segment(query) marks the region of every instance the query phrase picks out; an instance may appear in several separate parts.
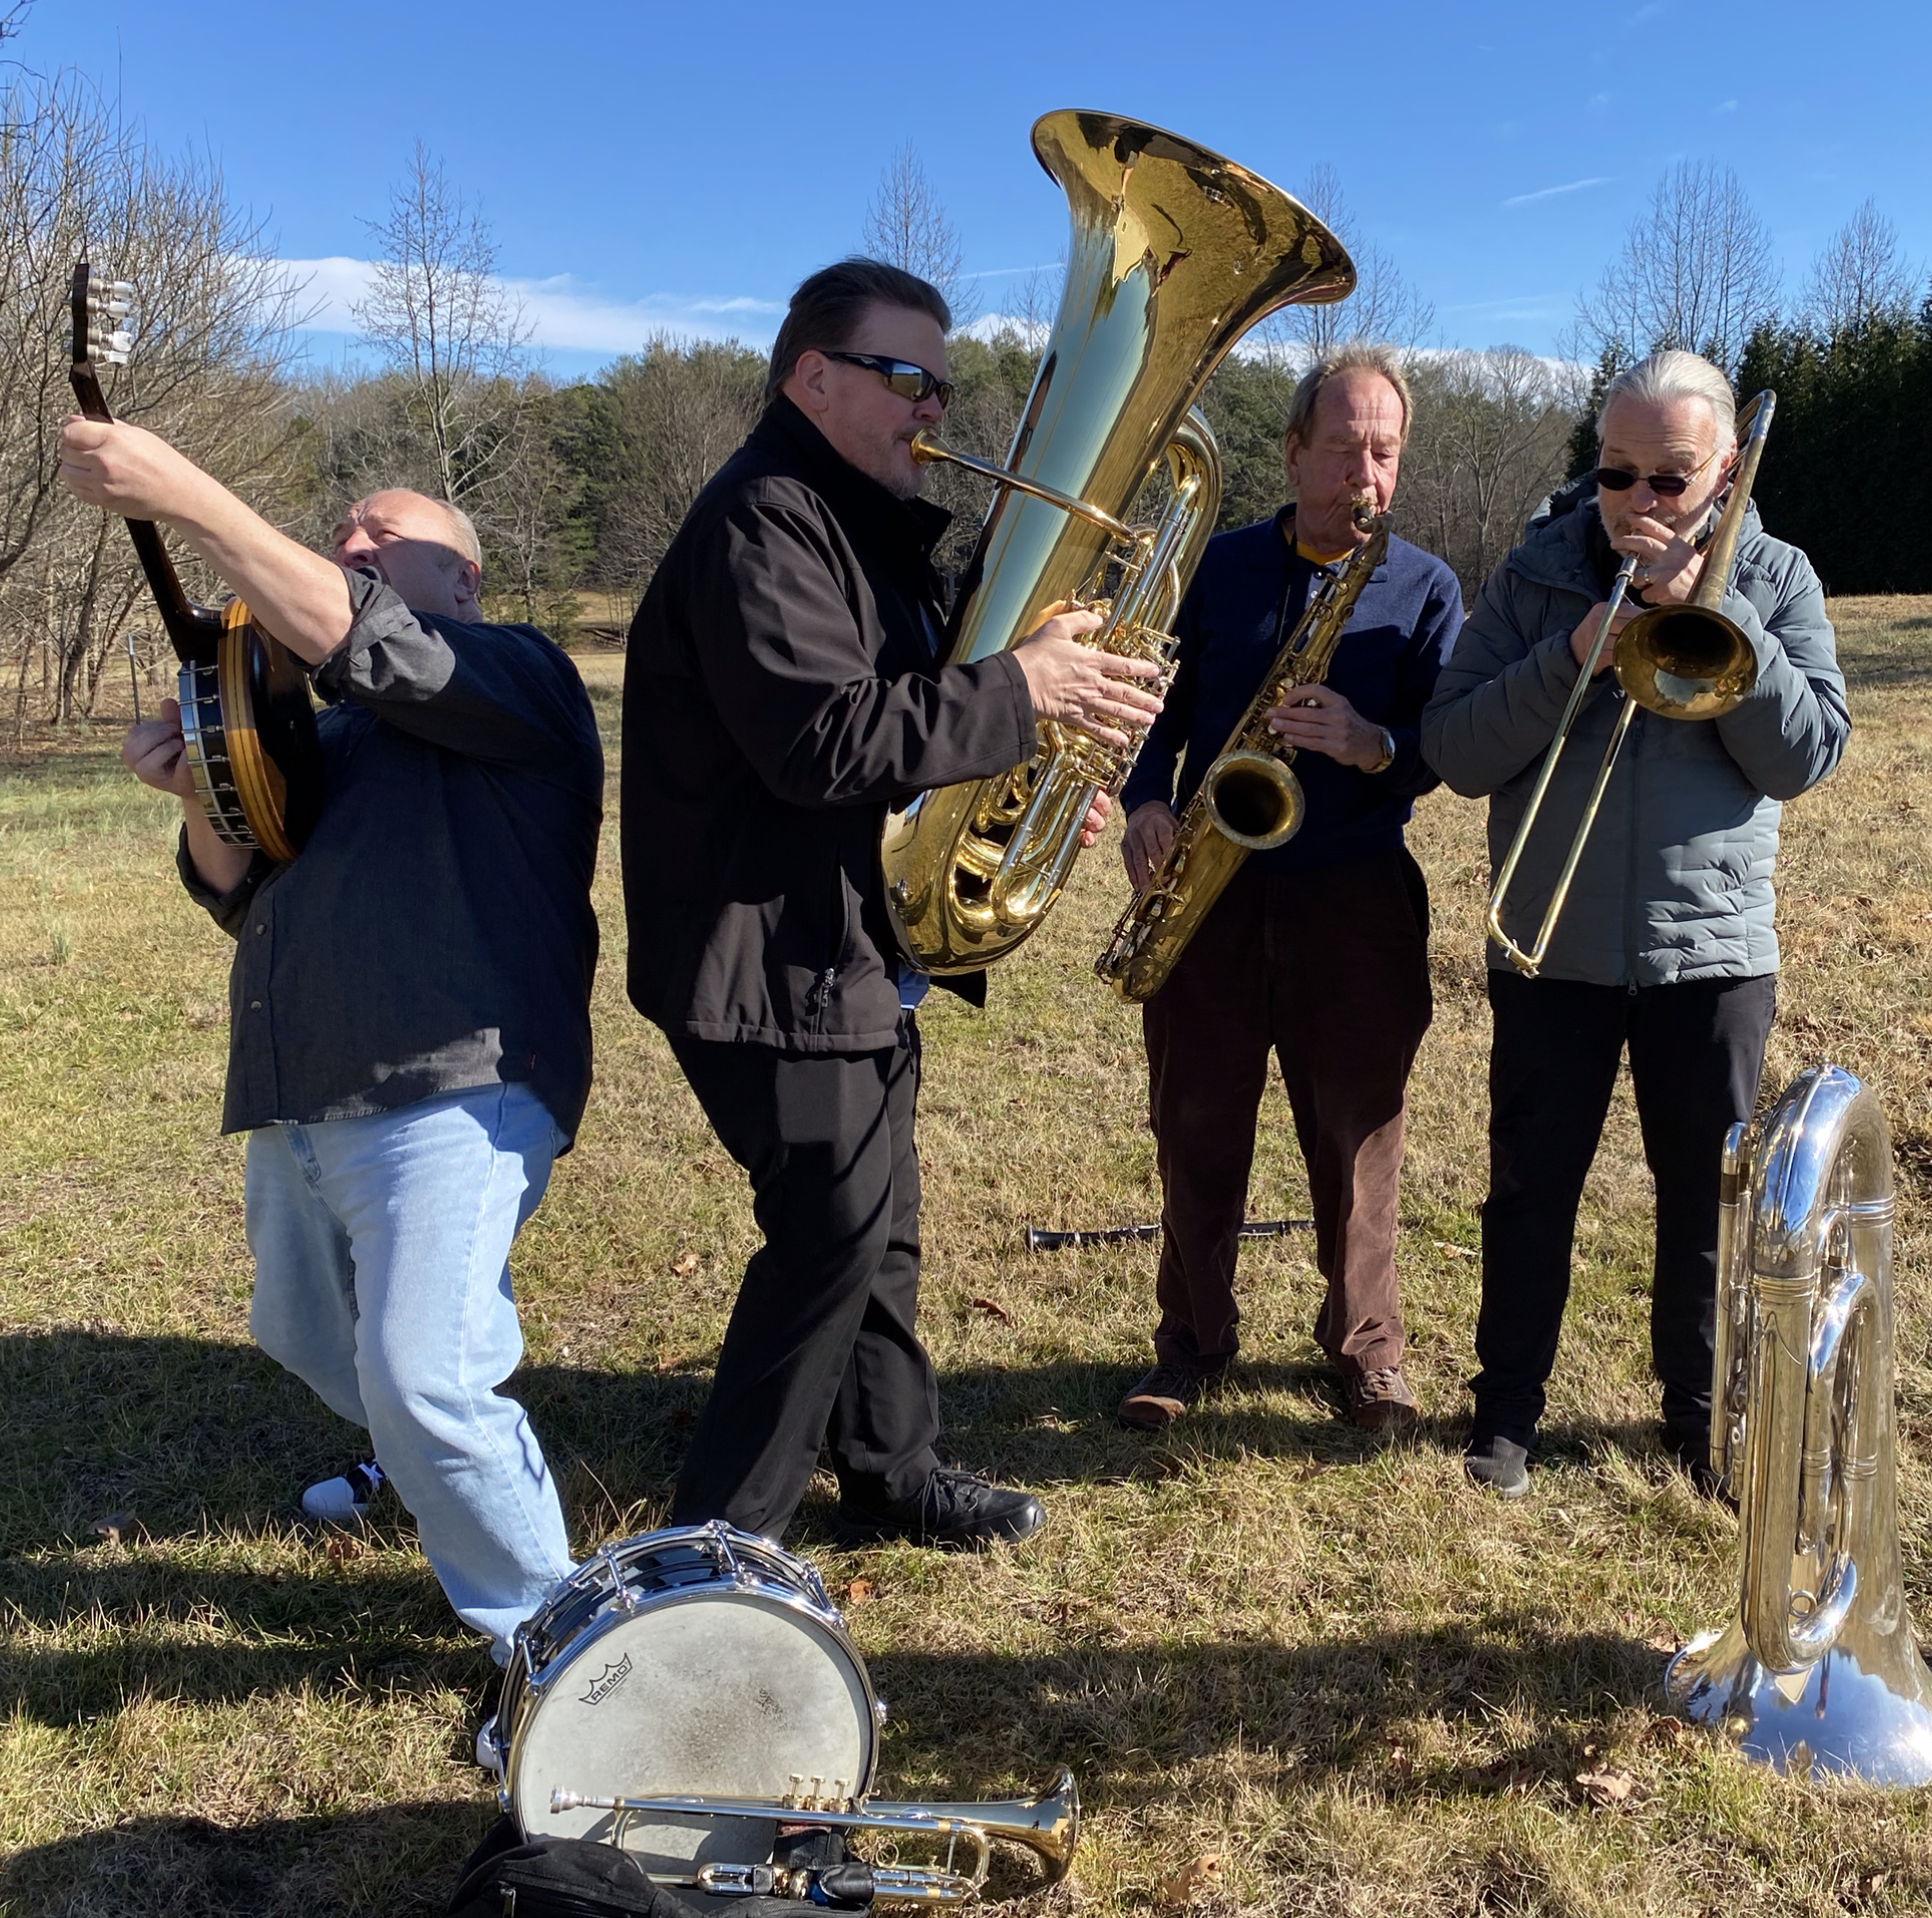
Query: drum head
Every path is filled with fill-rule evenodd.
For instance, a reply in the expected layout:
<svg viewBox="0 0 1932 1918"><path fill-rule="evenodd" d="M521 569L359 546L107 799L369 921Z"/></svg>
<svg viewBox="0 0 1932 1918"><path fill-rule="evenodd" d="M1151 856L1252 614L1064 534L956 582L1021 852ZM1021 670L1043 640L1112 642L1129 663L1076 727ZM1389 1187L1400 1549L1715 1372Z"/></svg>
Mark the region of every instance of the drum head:
<svg viewBox="0 0 1932 1918"><path fill-rule="evenodd" d="M689 1877L702 1862L760 1863L769 1858L777 1821L663 1820L640 1814L620 1833L618 1814L585 1809L551 1812L550 1792L560 1788L595 1796L702 1795L780 1799L793 1789L793 1775L854 1795L870 1781L874 1735L868 1687L854 1654L825 1624L780 1599L726 1587L662 1596L637 1612L612 1611L550 1672L522 1709L509 1764L510 1801L526 1838L565 1836L619 1841L653 1875Z"/></svg>

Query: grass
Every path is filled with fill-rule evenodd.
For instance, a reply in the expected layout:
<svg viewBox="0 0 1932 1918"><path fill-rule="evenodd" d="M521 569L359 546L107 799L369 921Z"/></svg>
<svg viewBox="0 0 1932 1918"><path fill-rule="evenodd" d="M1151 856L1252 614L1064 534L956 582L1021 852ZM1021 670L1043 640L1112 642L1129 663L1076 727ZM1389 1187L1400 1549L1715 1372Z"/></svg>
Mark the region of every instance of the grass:
<svg viewBox="0 0 1932 1918"><path fill-rule="evenodd" d="M1164 1439L1118 1431L1110 1410L1149 1352L1153 1247L1025 1255L1023 1226L1121 1223L1157 1213L1136 1019L1093 984L1088 965L1121 901L1117 861L1095 854L1045 933L1000 972L985 1016L936 994L925 1017L926 1333L941 1373L950 1448L1046 1496L1053 1523L1036 1545L969 1558L829 1548L818 1489L799 1535L837 1593L864 1579L851 1628L892 1711L880 1783L892 1796L1004 1796L1072 1764L1091 1815L1072 1881L1017 1908L1048 1914L1143 1912L1193 1859L1218 1857L1197 1913L1907 1914L1932 1902L1925 1803L1765 1777L1663 1714L1662 1657L1733 1604L1735 1523L1665 1466L1646 1372L1647 1181L1624 1088L1583 1205L1572 1303L1551 1396L1549 1464L1516 1507L1466 1489L1454 1456L1467 1395L1483 1168L1480 809L1440 793L1422 805L1414 840L1435 892L1438 1014L1416 1075L1401 1254L1414 1383L1433 1415L1418 1441L1382 1444L1343 1424L1308 1335L1319 1293L1304 1240L1250 1241L1241 1258L1246 1354L1231 1391ZM228 948L174 885L169 807L121 773L112 726L32 743L0 780L0 1911L51 1916L438 1912L493 1807L468 1753L489 1668L449 1614L406 1526L332 1543L292 1521L295 1488L354 1452L357 1438L248 1344L239 1143L218 1137ZM582 1139L517 1251L528 1355L516 1382L559 1471L578 1549L656 1524L752 1235L741 1177L709 1134L658 1036L625 1008L614 836L597 885L606 941L596 1000L599 1076ZM1902 1522L1910 1604L1932 1618L1932 1365L1925 1308L1932 1121L1929 600L1856 600L1835 606L1859 730L1839 775L1788 811L1781 871L1786 967L1766 1091L1821 1057L1867 1077L1889 1110L1900 1160ZM1307 1207L1284 1100L1268 1102L1251 1203L1262 1217ZM589 654L584 672L613 731L618 659ZM1578 1775L1627 1772L1630 1795L1599 1806Z"/></svg>

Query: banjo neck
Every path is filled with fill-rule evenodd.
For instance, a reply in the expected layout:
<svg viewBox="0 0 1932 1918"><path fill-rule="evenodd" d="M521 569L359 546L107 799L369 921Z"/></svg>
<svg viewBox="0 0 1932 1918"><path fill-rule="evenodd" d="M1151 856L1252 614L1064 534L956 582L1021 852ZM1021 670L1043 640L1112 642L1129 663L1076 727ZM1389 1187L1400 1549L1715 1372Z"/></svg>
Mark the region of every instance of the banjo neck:
<svg viewBox="0 0 1932 1918"><path fill-rule="evenodd" d="M190 601L154 521L128 518L125 522L163 623L176 652L185 664L204 665L214 663L223 626L222 615ZM76 271L74 290L74 352L69 379L83 417L102 423L114 422L87 349L88 324L85 266Z"/></svg>

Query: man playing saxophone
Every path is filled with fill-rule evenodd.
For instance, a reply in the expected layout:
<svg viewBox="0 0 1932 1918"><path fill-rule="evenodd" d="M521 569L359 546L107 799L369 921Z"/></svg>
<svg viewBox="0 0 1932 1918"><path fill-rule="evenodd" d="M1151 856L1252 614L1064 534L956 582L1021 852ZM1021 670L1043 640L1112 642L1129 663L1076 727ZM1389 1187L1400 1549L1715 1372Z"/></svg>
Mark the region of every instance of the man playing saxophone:
<svg viewBox="0 0 1932 1918"><path fill-rule="evenodd" d="M1327 678L1269 715L1306 792L1306 822L1286 845L1248 859L1144 1009L1151 1111L1164 1194L1155 1365L1121 1401L1126 1426L1155 1430L1182 1416L1226 1371L1237 1350L1236 1255L1270 1050L1278 1059L1309 1176L1324 1297L1313 1333L1339 1374L1350 1417L1369 1431L1413 1424L1419 1408L1401 1373L1404 1335L1393 1257L1408 1075L1431 1018L1426 881L1403 841L1414 799L1437 783L1420 755L1419 719L1462 617L1458 586L1448 565L1398 538L1362 591ZM1293 502L1269 519L1212 540L1178 617L1179 665L1171 692L1121 796L1128 816L1122 855L1138 891L1173 843L1178 814L1229 737L1323 577L1369 537L1356 509L1389 510L1411 416L1408 388L1394 355L1357 344L1319 359L1294 392L1283 443Z"/></svg>
<svg viewBox="0 0 1932 1918"><path fill-rule="evenodd" d="M1657 1192L1650 1344L1666 1442L1704 1490L1711 1488L1708 1455L1720 1154L1729 1126L1752 1115L1773 1011L1778 960L1772 879L1782 801L1806 791L1838 764L1850 727L1820 582L1803 553L1770 537L1749 504L1721 609L1755 653L1755 685L1718 718L1675 719L1637 710L1536 975L1522 976L1490 948L1489 1189L1482 1211L1482 1273L1473 1422L1464 1461L1473 1480L1507 1498L1524 1492L1567 1296L1575 1214L1626 1046L1644 1149ZM1692 597L1737 456L1733 392L1721 371L1687 352L1661 351L1615 378L1598 419L1599 466L1554 495L1486 583L1423 720L1428 760L1457 793L1489 797L1489 850L1500 865L1607 609L1613 573L1633 555L1636 603L1618 611L1612 634L1642 605L1682 605ZM1603 687L1583 702L1544 801L1550 820L1527 838L1512 917L1533 928L1544 915L1602 751L1625 701L1602 650Z"/></svg>

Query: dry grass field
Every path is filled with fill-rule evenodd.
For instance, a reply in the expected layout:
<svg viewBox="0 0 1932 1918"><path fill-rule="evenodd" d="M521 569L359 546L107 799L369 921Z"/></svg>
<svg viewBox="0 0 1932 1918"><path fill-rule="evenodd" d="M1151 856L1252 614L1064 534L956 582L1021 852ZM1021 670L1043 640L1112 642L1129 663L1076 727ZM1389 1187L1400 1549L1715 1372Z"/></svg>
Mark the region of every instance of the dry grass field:
<svg viewBox="0 0 1932 1918"><path fill-rule="evenodd" d="M1436 896L1438 1017L1418 1070L1401 1255L1416 1385L1432 1415L1418 1439L1383 1444L1342 1422L1308 1334L1318 1291L1303 1239L1251 1243L1242 1256L1247 1349L1232 1390L1165 1439L1117 1430L1111 1407L1148 1356L1153 1247L1026 1255L1023 1227L1145 1220L1157 1207L1136 1020L1094 985L1088 965L1120 898L1117 861L1093 855L1048 931L1001 971L984 1017L937 995L925 1017L926 1331L941 1372L951 1450L1047 1497L1052 1525L1034 1544L975 1557L830 1548L821 1491L796 1536L851 1605L853 1633L892 1707L880 1782L893 1796L1000 1796L1073 1766L1091 1814L1074 1878L1013 1908L1037 1914L1146 1912L1193 1859L1221 1860L1193 1900L1198 1914L1907 1914L1932 1906L1932 1840L1924 1799L1827 1790L1761 1775L1663 1714L1663 1656L1732 1603L1735 1520L1694 1495L1657 1449L1644 1354L1648 1183L1624 1093L1587 1194L1543 1467L1527 1500L1505 1507L1465 1487L1459 1468L1484 1161L1479 809L1442 793L1424 803L1415 839ZM218 1137L228 948L172 881L170 807L120 773L108 724L0 768L0 1910L30 1918L437 1912L493 1807L469 1751L490 1668L449 1615L406 1525L351 1541L309 1533L292 1514L299 1485L355 1453L357 1438L248 1344L239 1142ZM516 1256L528 1351L516 1382L559 1469L578 1547L656 1524L752 1233L740 1177L710 1137L657 1036L626 1010L613 830L600 879L599 1079L583 1135ZM1835 1059L1879 1088L1900 1159L1904 1557L1919 1625L1932 1630L1932 599L1837 604L1858 729L1846 767L1788 813L1781 883L1787 964L1766 1092L1808 1061ZM1284 1100L1272 1093L1251 1204L1259 1216L1306 1209ZM618 659L592 655L584 668L613 735ZM1625 1773L1625 1796L1577 1780Z"/></svg>

